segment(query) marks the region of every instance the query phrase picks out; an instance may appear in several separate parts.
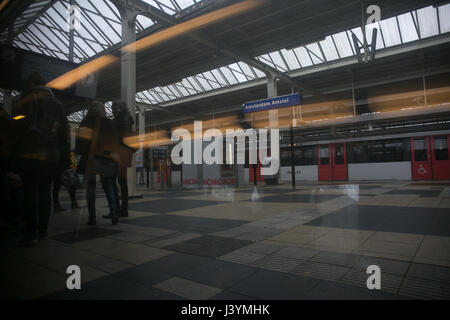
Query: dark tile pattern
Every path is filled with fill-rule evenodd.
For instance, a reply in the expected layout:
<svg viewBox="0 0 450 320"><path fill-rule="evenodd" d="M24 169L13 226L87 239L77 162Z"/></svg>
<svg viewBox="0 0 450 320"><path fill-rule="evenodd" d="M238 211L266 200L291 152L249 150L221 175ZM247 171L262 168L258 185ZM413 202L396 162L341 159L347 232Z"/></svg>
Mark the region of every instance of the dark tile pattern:
<svg viewBox="0 0 450 320"><path fill-rule="evenodd" d="M247 221L222 219L204 218L197 217L181 216L161 214L162 215L158 215L127 220L122 223L124 223L142 226L170 229L185 232L210 233L222 231L239 226L249 222ZM131 210L136 210L130 208Z"/></svg>
<svg viewBox="0 0 450 320"><path fill-rule="evenodd" d="M98 228L89 228L78 231L60 234L49 237L50 239L70 244L83 241L91 240L95 239L109 236L115 234L123 232L119 230L106 229Z"/></svg>
<svg viewBox="0 0 450 320"><path fill-rule="evenodd" d="M422 197L438 197L441 192L441 190L425 190L407 189L402 189L398 190L393 190L385 193L385 194L404 195L418 195Z"/></svg>
<svg viewBox="0 0 450 320"><path fill-rule="evenodd" d="M299 276L273 271L268 271L262 270L241 281L229 289L229 291L247 296L265 300L295 300L304 298L310 290L312 290L321 280Z"/></svg>
<svg viewBox="0 0 450 320"><path fill-rule="evenodd" d="M175 253L170 255L169 255L147 263L140 265L137 270L141 270L141 272L154 273L159 273L162 278L166 274L173 276L182 274L189 271L194 268L198 267L203 264L212 261L212 259L201 257L180 253ZM128 269L129 273L133 273L134 268Z"/></svg>
<svg viewBox="0 0 450 320"><path fill-rule="evenodd" d="M263 197L258 200L260 202L270 202L291 203L318 203L329 200L336 199L342 195L337 195L315 194L291 194L282 194L273 196L269 196Z"/></svg>
<svg viewBox="0 0 450 320"><path fill-rule="evenodd" d="M214 236L206 235L204 236L187 241L164 247L164 249L188 254L196 256L215 258L226 254L230 252L240 248L248 245L253 242L243 240L233 239Z"/></svg>
<svg viewBox="0 0 450 320"><path fill-rule="evenodd" d="M446 208L395 207L383 206L381 211L379 206L351 205L318 218L305 224L307 225L351 229L371 230L376 231L433 235L450 236L450 216Z"/></svg>
<svg viewBox="0 0 450 320"><path fill-rule="evenodd" d="M376 290L369 290L365 288L362 288L334 282L326 281L322 281L314 288L304 296L304 299L319 300L331 300L335 299L344 300L397 300L402 298L398 296L393 294L392 294Z"/></svg>
<svg viewBox="0 0 450 320"><path fill-rule="evenodd" d="M226 262L224 261L215 260L210 262L206 263L183 274L182 277L186 279L214 287L226 289L248 277L259 270L253 267Z"/></svg>
<svg viewBox="0 0 450 320"><path fill-rule="evenodd" d="M129 204L129 210L156 213L168 213L192 209L209 206L217 205L218 201L196 200L172 198L168 199L159 199L155 200Z"/></svg>
<svg viewBox="0 0 450 320"><path fill-rule="evenodd" d="M96 280L90 281L81 285L81 290L64 290L42 297L43 300L112 300L125 299L130 296L139 292L145 288L144 286L138 283L128 281L115 274L113 275L109 275Z"/></svg>

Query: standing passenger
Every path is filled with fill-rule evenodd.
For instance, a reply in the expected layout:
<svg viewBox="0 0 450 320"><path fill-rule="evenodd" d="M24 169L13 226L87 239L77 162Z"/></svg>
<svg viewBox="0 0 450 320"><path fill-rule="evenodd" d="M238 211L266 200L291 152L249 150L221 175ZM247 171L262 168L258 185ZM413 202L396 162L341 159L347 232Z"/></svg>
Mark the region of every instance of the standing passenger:
<svg viewBox="0 0 450 320"><path fill-rule="evenodd" d="M27 89L17 103L13 105L12 114L16 119L14 123L18 140L14 148L15 161L23 183L24 205L26 224L25 236L22 242L23 245L35 245L38 236L40 240L46 239L51 207L51 193L50 188L53 169L63 160L68 141L68 125L61 102L55 98L50 88L45 87L45 80L37 73L32 73L27 82Z"/></svg>
<svg viewBox="0 0 450 320"><path fill-rule="evenodd" d="M98 166L99 170L106 167L113 168L110 173L104 174L97 172L93 169L89 174L87 188L87 200L89 216L88 225L96 225L95 191L96 187L96 174L100 174L100 180L104 190L108 203L113 225L118 224L118 209L116 201L116 197L114 188L115 178L117 174L117 164L111 160L101 159L91 154L92 158L92 164L96 161L103 161L102 165ZM77 136L76 147L77 154L82 156L77 169L79 174L85 174L87 163L89 156L91 140L93 136L93 131L98 118L101 121L112 121L107 119L104 105L97 101L93 101L90 106L87 114L80 124L80 129L90 133L87 139L80 134ZM96 150L103 144L108 142L99 140L96 146ZM99 137L102 136L100 127Z"/></svg>
<svg viewBox="0 0 450 320"><path fill-rule="evenodd" d="M112 105L112 110L114 117L115 125L120 138L122 139L128 137L132 134L132 126L134 122L127 107L126 103L122 102L114 102ZM118 181L120 188L120 192L122 200L120 207L120 217L128 217L128 202L127 167L123 164L119 164L118 173ZM119 197L117 189L117 184L113 183L116 189L116 200L119 204ZM109 216L105 216L105 218L109 218Z"/></svg>

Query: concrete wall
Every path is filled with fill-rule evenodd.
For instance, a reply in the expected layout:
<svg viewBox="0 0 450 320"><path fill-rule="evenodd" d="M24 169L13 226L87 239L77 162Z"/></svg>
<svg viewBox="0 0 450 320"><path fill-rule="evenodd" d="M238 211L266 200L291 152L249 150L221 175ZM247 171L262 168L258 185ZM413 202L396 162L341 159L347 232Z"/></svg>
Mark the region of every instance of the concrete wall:
<svg viewBox="0 0 450 320"><path fill-rule="evenodd" d="M249 184L249 168L244 168L244 179L243 183L245 184Z"/></svg>
<svg viewBox="0 0 450 320"><path fill-rule="evenodd" d="M296 181L318 181L318 167L317 165L314 165L310 166L296 166L295 169L295 177ZM291 167L281 167L280 170L280 175L281 181L286 182L292 181L291 171Z"/></svg>
<svg viewBox="0 0 450 320"><path fill-rule="evenodd" d="M181 171L174 171L171 173L172 177L172 185L173 187L177 187L181 186Z"/></svg>
<svg viewBox="0 0 450 320"><path fill-rule="evenodd" d="M355 180L412 180L411 166L411 162L388 162L384 163L375 163L353 164L348 164L348 177L350 181Z"/></svg>

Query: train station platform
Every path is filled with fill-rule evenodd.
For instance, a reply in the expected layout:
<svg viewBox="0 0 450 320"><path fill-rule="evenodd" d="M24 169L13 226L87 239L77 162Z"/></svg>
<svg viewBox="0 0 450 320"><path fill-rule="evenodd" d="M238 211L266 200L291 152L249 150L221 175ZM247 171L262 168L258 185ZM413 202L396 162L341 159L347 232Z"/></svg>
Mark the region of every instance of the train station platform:
<svg viewBox="0 0 450 320"><path fill-rule="evenodd" d="M0 275L1 279L0 296L21 299L171 299L215 300L280 299L286 300L309 299L450 299L450 182L378 181L374 182L335 184L300 184L294 192L290 185L264 186L256 188L163 191L140 190L144 198L130 201L130 215L115 226L100 216L108 212L105 197L100 191L97 196L97 226L86 226L87 211L83 194L79 193L81 209L51 214L49 238L32 247L18 247L16 238L2 242L0 250ZM66 270L70 264L81 268L81 290L68 290L66 286L67 275ZM368 276L366 268L370 265L379 266L381 271L381 290L369 290L366 283ZM67 197L62 205L68 208L70 203Z"/></svg>

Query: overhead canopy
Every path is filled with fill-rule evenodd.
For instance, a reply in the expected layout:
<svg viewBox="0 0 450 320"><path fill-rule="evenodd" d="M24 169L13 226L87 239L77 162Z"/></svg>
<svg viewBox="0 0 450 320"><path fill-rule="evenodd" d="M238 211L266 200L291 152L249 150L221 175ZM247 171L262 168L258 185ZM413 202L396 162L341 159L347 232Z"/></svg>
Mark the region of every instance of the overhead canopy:
<svg viewBox="0 0 450 320"><path fill-rule="evenodd" d="M320 89L324 87L323 80L306 79L300 72L313 70L355 57L357 49L352 41L353 34L362 42L361 0L330 1L322 0L310 1L278 0L248 13L209 25L196 33L199 38L208 40L217 46L206 45L185 35L137 53L137 89L136 100L143 104L170 108L184 102L188 103L231 88L246 90L248 85L257 84L265 78L266 74L254 66L254 61L258 61L282 73L290 75L302 82ZM439 1L379 1L369 2L380 7L382 21L368 27L366 31L367 40L371 42L373 27L378 29L376 48L381 51L423 42L438 37L446 36L450 30L450 5L431 6ZM30 6L19 15L29 22L24 30L15 27L14 45L23 48L67 60L69 36L66 21L70 1L40 1L39 8ZM83 63L105 53L119 55L121 27L119 13L110 1L73 0L81 10L81 28L75 31L74 61ZM217 1L211 0L196 1L192 0L156 0L145 2L174 19L178 23L237 2L230 0ZM98 94L99 98L109 101L119 98L120 88L120 66L117 64L100 72ZM168 21L159 21L139 14L136 25L138 39L169 27ZM229 47L237 50L245 57L229 55ZM42 13L29 20L30 11ZM8 34L4 29L0 39L5 40ZM257 94L264 95L264 90L260 89Z"/></svg>

